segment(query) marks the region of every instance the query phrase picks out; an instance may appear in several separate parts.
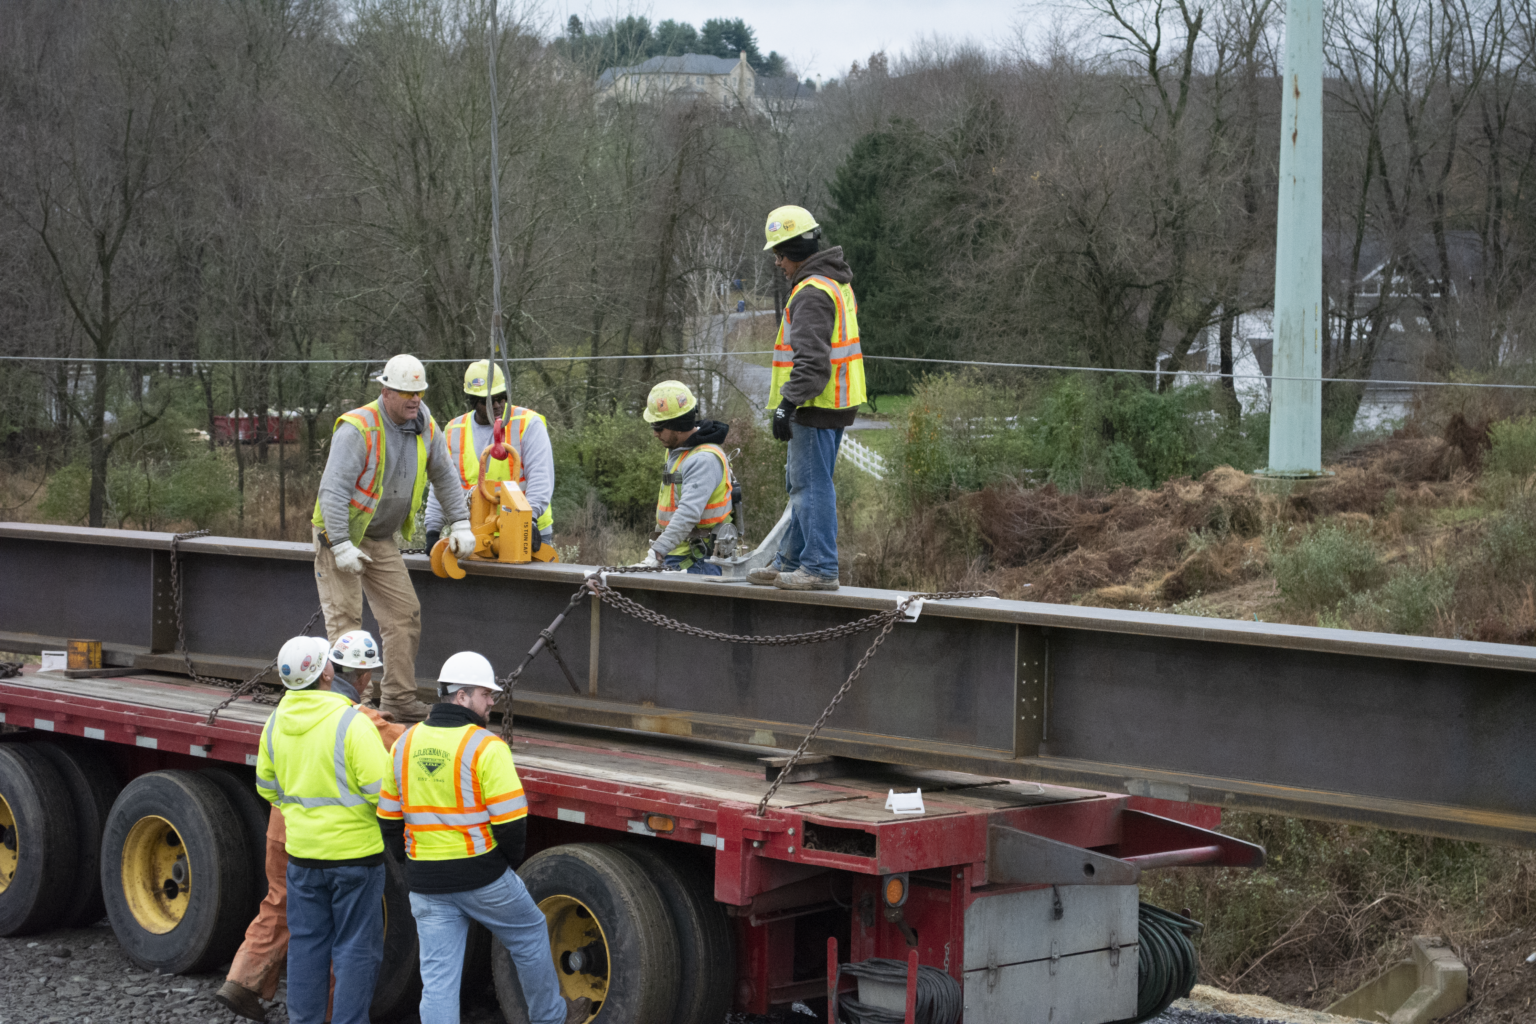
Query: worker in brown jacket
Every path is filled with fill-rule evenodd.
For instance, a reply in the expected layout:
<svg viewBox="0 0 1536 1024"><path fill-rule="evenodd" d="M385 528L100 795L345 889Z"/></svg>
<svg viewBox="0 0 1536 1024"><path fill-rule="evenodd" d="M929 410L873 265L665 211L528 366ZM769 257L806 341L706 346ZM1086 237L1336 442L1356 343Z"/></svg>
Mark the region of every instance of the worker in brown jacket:
<svg viewBox="0 0 1536 1024"><path fill-rule="evenodd" d="M267 1019L263 1000L273 1000L286 959L289 936L286 905L286 874L288 865L285 819L276 805L271 810L267 832L265 866L268 891L233 960L225 983L214 996L219 1003L238 1015L259 1022ZM382 666L377 641L365 630L352 630L342 635L333 646L329 657L336 669L329 688L357 703L370 685L372 671ZM360 709L374 723L386 748L392 747L406 727L363 705Z"/></svg>

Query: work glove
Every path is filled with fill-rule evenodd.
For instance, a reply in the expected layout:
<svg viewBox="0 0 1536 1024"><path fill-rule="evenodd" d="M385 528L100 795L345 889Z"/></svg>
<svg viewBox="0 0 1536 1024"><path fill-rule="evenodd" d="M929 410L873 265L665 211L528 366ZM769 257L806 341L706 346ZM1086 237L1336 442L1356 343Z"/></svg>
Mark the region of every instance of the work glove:
<svg viewBox="0 0 1536 1024"><path fill-rule="evenodd" d="M461 520L452 524L449 528L449 549L457 559L466 559L472 555L476 546L476 538L472 531L468 520Z"/></svg>
<svg viewBox="0 0 1536 1024"><path fill-rule="evenodd" d="M373 560L349 541L345 541L331 545L332 554L338 571L354 575L363 574L365 565L371 564Z"/></svg>
<svg viewBox="0 0 1536 1024"><path fill-rule="evenodd" d="M772 425L772 434L776 440L788 442L792 439L793 433L791 419L796 407L794 403L785 398L773 412Z"/></svg>
<svg viewBox="0 0 1536 1024"><path fill-rule="evenodd" d="M660 557L654 549L649 549L646 554L645 558L640 562L631 564L631 567L636 567L653 568L658 567L662 564Z"/></svg>
<svg viewBox="0 0 1536 1024"><path fill-rule="evenodd" d="M425 534L425 547L429 552L435 546L441 535L441 531L437 530L428 530Z"/></svg>

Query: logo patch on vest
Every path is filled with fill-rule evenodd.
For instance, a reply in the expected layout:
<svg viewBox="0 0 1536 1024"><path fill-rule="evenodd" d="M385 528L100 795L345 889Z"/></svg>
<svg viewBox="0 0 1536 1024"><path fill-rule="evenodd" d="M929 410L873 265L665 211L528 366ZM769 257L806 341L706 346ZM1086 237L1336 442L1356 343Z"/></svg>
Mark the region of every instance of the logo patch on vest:
<svg viewBox="0 0 1536 1024"><path fill-rule="evenodd" d="M437 748L423 748L411 752L412 759L420 770L425 772L427 776L434 776L436 772L446 765L452 756L448 751Z"/></svg>

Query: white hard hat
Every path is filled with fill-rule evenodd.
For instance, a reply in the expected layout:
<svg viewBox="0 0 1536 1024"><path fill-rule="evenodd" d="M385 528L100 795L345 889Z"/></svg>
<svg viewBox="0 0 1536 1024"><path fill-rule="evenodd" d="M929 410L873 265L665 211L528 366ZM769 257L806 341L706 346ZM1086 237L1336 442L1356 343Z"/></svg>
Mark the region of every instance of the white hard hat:
<svg viewBox="0 0 1536 1024"><path fill-rule="evenodd" d="M389 359L382 373L374 379L379 383L395 391L408 392L422 392L428 389L425 367L420 360L410 354L400 354Z"/></svg>
<svg viewBox="0 0 1536 1024"><path fill-rule="evenodd" d="M479 687L502 693L502 688L496 681L494 671L489 660L479 653L466 651L454 654L444 663L438 677L439 691L445 694L466 686Z"/></svg>
<svg viewBox="0 0 1536 1024"><path fill-rule="evenodd" d="M289 689L302 689L314 683L322 674L328 657L329 645L324 637L298 636L287 641L281 649L278 658L278 668L283 685Z"/></svg>
<svg viewBox="0 0 1536 1024"><path fill-rule="evenodd" d="M348 669L370 669L382 667L378 646L371 634L365 630L357 629L343 634L331 648L330 659L340 667Z"/></svg>

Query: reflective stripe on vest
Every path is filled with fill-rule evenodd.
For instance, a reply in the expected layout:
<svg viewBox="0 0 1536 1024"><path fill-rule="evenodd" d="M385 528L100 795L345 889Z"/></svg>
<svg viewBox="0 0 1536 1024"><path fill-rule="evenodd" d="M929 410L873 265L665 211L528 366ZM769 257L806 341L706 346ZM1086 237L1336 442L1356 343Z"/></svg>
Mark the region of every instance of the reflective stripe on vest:
<svg viewBox="0 0 1536 1024"><path fill-rule="evenodd" d="M464 835L466 855L486 854L492 847L491 822L495 818L527 809L526 797L520 789L511 794L498 794L492 802L487 802L479 784L476 771L480 757L495 738L489 731L475 726L466 729L454 754L453 791L454 805L427 803L412 795L409 774L409 753L419 726L412 726L396 743L394 751L394 770L399 789L399 802L383 797L380 802L381 809L402 814L405 825L407 854L414 854L420 832L455 831Z"/></svg>
<svg viewBox="0 0 1536 1024"><path fill-rule="evenodd" d="M467 413L450 421L444 431L450 454L458 468L462 486L467 495L479 480L479 452L475 450L472 421L474 413ZM547 427L547 418L533 410L520 407L510 407L507 425L517 425L517 447L509 446L509 459L489 459L487 468L488 478L493 481L514 480L521 486L526 487L526 470L520 455L520 446L529 425L536 418ZM537 525L541 531L552 527L552 508L545 508L539 517Z"/></svg>
<svg viewBox="0 0 1536 1024"><path fill-rule="evenodd" d="M776 409L781 402L780 389L789 381L793 366L792 328L789 307L796 295L806 287L815 287L832 298L835 308L831 346L829 379L822 393L803 405L824 408L847 408L859 406L867 399L857 316L857 302L850 286L821 275L812 275L799 282L791 292L786 303L775 343L768 410Z"/></svg>
<svg viewBox="0 0 1536 1024"><path fill-rule="evenodd" d="M665 474L658 496L656 520L659 529L666 530L677 507L680 496L683 462L697 452L708 452L719 459L723 470L721 479L712 492L697 526L704 528L719 525L730 518L732 485L728 458L720 446L706 443L681 451L674 462L669 459L669 471Z"/></svg>
<svg viewBox="0 0 1536 1024"><path fill-rule="evenodd" d="M309 808L325 806L357 806L368 802L350 787L347 771L345 745L347 731L358 712L357 706L350 706L343 714L337 726L333 755L334 776L338 796L309 796L285 793L277 779L267 781L257 778L257 786L274 795L278 804L291 804ZM276 772L277 762L273 738L277 728L269 725L266 731L267 754ZM380 791L380 784L370 784L361 788L361 792L373 795Z"/></svg>
<svg viewBox="0 0 1536 1024"><path fill-rule="evenodd" d="M360 542L376 512L381 495L386 463L384 414L378 400L340 415L333 426L333 434L345 422L360 431L365 443L364 463L354 483L348 509L348 539L356 545ZM426 494L429 443L435 439L437 430L436 422L429 415L427 434L417 434L417 463L410 510L401 527L401 534L407 541L411 540L416 520ZM314 526L326 529L318 496L311 521Z"/></svg>

